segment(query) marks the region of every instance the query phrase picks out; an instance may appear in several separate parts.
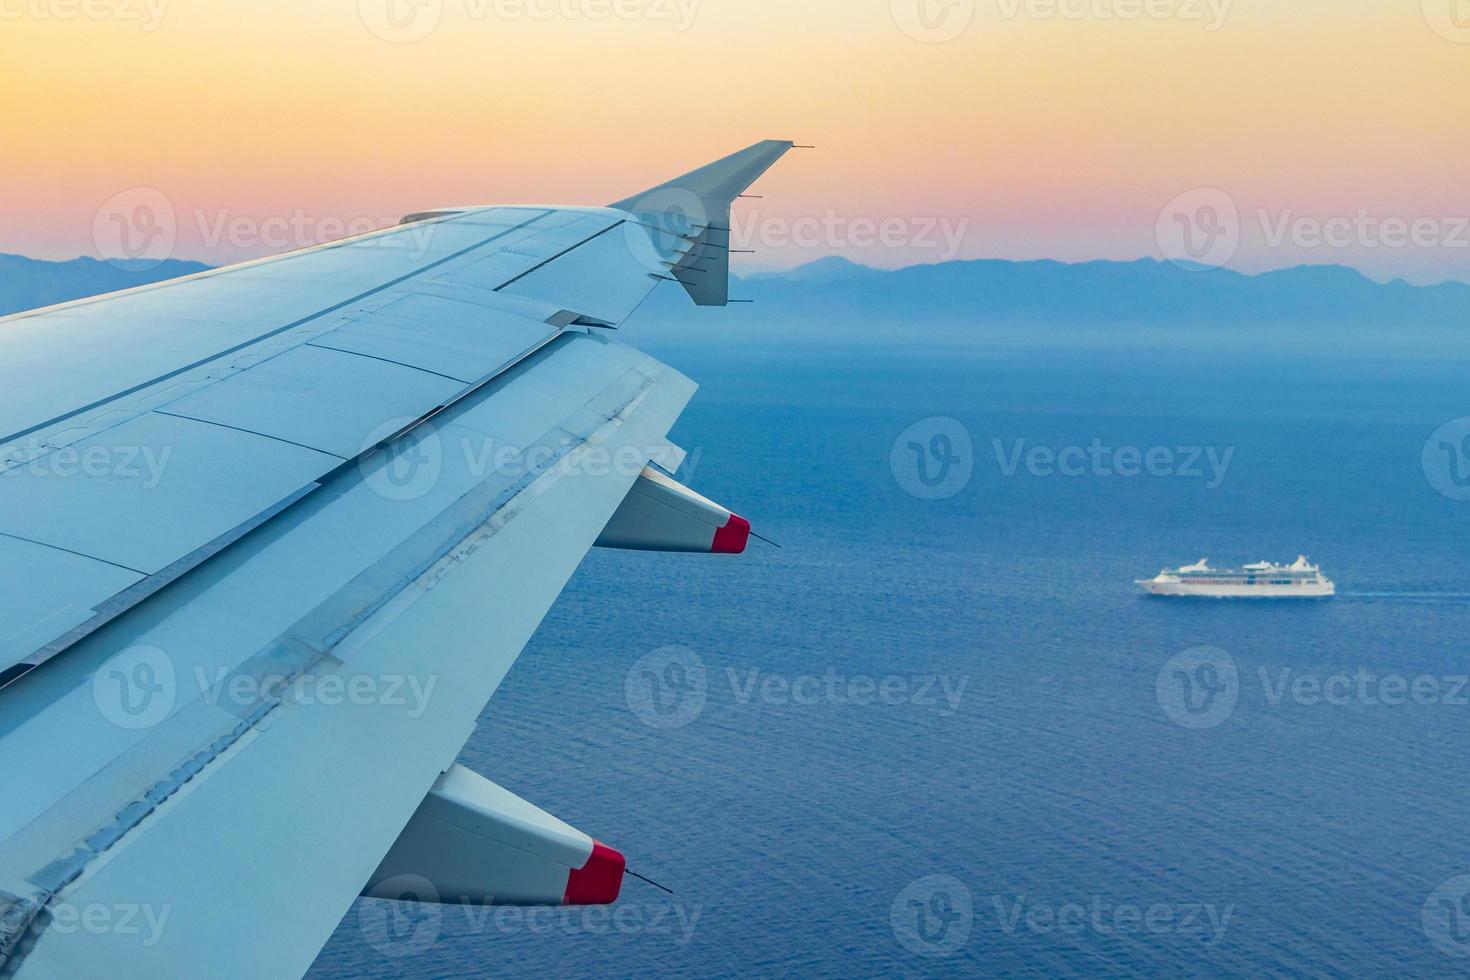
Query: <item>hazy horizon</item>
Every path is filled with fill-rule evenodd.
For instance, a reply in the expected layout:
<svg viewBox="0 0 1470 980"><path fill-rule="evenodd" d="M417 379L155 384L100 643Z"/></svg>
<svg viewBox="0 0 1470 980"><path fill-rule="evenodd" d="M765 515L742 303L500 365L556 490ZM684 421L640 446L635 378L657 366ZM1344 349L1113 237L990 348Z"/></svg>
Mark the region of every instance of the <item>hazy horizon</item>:
<svg viewBox="0 0 1470 980"><path fill-rule="evenodd" d="M796 257L788 264L766 264L732 257L732 275L739 279L751 280L766 276L783 276L835 260L860 269L878 272L895 272L937 266L971 263L998 263L1018 265L1049 263L1065 266L1110 265L1128 266L1143 263L1168 264L1193 272L1223 271L1247 278L1311 269L1343 269L1357 274L1377 285L1400 283L1419 288L1453 285L1470 286L1470 270L1461 276L1420 281L1395 275L1375 275L1373 270L1345 262L1326 261L1316 262L1307 261L1251 270L1200 265L1147 255L1129 257L1055 258L1051 257L1017 258L995 255L979 255L961 258L930 259L919 257L887 263L869 262L864 255L856 258L836 253ZM235 262L213 262L206 256L178 254L159 259L80 254L51 258L21 253L0 251L0 256L57 265L89 260L121 268L146 267L165 262L202 266L209 269L222 268Z"/></svg>

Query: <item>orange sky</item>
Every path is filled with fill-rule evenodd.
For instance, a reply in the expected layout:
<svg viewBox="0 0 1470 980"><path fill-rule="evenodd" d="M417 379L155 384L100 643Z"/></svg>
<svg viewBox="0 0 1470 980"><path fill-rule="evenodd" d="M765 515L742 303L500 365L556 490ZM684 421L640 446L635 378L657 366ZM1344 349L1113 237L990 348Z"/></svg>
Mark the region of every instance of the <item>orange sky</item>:
<svg viewBox="0 0 1470 980"><path fill-rule="evenodd" d="M761 138L790 138L819 145L773 171L736 222L762 266L785 266L833 253L887 267L957 257L1129 258L1174 253L1168 228L1212 221L1224 200L1240 242L1211 258L1248 271L1306 262L1345 262L1380 276L1469 280L1470 150L1470 0L638 0L0 0L1 250L55 259L110 250L107 210L146 193L169 210L180 256L218 263L293 247L428 207L469 203L608 203ZM1171 212L1171 202L1200 187L1214 190L1184 198L1185 220Z"/></svg>

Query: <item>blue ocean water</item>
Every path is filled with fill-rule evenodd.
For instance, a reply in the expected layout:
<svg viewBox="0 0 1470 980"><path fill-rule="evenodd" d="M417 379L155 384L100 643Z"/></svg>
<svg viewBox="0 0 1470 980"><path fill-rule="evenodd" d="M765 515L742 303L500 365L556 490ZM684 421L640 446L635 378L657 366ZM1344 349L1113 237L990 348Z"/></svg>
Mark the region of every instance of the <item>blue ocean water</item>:
<svg viewBox="0 0 1470 980"><path fill-rule="evenodd" d="M692 484L747 515L784 549L757 545L743 560L593 553L489 707L462 761L623 851L633 869L674 889L672 896L630 879L619 913L436 912L415 944L388 944L355 906L315 965L312 977L650 976L1093 975L1435 976L1463 973L1470 950L1470 755L1468 503L1435 491L1422 454L1432 432L1470 412L1470 350L1396 356L1307 344L1296 350L1226 340L1170 346L913 344L744 348L728 339L650 349L704 384L675 435L693 455ZM1326 603L1177 602L1142 598L1132 580L1206 555L1223 565L1303 553L1321 562L1345 594ZM1019 446L1155 450L1158 475L1123 476L1087 462L1075 477L1023 462L1006 474ZM920 454L938 448L924 475L963 483L947 500L913 495ZM963 431L973 448L921 438L917 455L896 440L918 422L918 433ZM1230 465L1187 464L1195 447Z"/></svg>

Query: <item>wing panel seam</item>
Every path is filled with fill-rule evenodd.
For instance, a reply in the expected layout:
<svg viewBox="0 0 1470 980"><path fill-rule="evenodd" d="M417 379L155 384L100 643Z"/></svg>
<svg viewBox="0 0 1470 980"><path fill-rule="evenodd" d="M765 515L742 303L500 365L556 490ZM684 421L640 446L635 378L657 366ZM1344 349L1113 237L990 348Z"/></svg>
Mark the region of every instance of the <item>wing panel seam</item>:
<svg viewBox="0 0 1470 980"><path fill-rule="evenodd" d="M496 287L494 291L499 292L581 247L619 227L626 222L620 220L554 255Z"/></svg>
<svg viewBox="0 0 1470 980"><path fill-rule="evenodd" d="M153 414L199 423L254 436L342 460L349 458L319 447L297 442L274 435L208 418L203 418L179 412L154 409Z"/></svg>
<svg viewBox="0 0 1470 980"><path fill-rule="evenodd" d="M301 326L416 278L435 268L471 253L513 232L520 230L553 212L543 210L536 217L513 228L504 229L493 236L405 275L283 326L164 374L22 430L0 438L0 445L9 443L80 415L238 352L260 342Z"/></svg>

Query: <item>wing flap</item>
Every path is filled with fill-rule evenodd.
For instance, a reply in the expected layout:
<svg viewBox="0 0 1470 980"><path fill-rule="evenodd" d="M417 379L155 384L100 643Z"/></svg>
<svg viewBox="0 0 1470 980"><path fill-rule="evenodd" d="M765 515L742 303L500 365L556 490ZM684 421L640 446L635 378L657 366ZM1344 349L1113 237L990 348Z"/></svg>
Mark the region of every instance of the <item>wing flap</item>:
<svg viewBox="0 0 1470 980"><path fill-rule="evenodd" d="M92 619L98 606L142 580L143 574L52 547L0 535L0 567L26 570L24 575L8 575L6 587L0 591L0 622L5 624L0 633L0 683L5 679L2 668L18 663L33 652Z"/></svg>
<svg viewBox="0 0 1470 980"><path fill-rule="evenodd" d="M28 539L148 575L154 575L300 491L342 461L337 457L263 436L192 420L150 413L77 445L76 469L58 470L39 465L15 472L0 483L0 533ZM94 459L101 465L92 470L86 461Z"/></svg>

